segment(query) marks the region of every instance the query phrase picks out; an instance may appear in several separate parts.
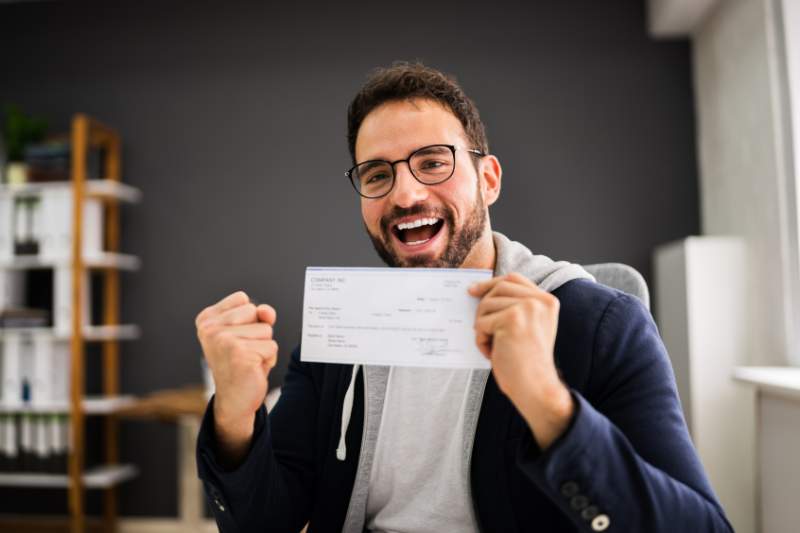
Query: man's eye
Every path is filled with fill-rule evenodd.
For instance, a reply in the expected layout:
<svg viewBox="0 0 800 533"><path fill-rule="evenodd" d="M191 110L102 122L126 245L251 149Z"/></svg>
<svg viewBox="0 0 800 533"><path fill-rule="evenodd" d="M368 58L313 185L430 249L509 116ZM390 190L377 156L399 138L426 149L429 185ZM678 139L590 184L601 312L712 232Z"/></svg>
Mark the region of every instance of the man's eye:
<svg viewBox="0 0 800 533"><path fill-rule="evenodd" d="M378 173L380 174L376 174L369 176L366 177L365 182L367 184L373 184L379 182L388 178L388 175L384 173Z"/></svg>
<svg viewBox="0 0 800 533"><path fill-rule="evenodd" d="M446 161L435 159L428 159L430 160L425 160L420 164L419 168L423 170L434 170L449 165Z"/></svg>

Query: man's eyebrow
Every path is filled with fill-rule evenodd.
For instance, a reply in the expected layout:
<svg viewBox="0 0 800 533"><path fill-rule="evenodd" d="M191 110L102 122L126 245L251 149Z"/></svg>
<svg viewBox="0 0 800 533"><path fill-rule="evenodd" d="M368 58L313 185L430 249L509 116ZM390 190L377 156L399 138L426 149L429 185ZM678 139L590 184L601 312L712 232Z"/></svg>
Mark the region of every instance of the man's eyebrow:
<svg viewBox="0 0 800 533"><path fill-rule="evenodd" d="M420 149L415 152L415 154L419 154L424 155L434 153L444 153L450 151L446 146L438 145L433 145L431 146L427 146Z"/></svg>
<svg viewBox="0 0 800 533"><path fill-rule="evenodd" d="M362 172L369 171L375 167L383 165L388 162L384 160L370 160L359 164L359 171Z"/></svg>

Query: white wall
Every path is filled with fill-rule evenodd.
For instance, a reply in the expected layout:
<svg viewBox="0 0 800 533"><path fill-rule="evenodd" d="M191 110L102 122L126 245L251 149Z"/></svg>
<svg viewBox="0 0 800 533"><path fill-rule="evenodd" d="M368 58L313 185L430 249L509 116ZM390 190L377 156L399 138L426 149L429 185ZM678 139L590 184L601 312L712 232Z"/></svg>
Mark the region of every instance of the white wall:
<svg viewBox="0 0 800 533"><path fill-rule="evenodd" d="M746 341L749 348L747 359L740 364L784 364L796 355L795 338L798 269L795 200L785 194L792 177L791 137L782 51L782 37L775 0L728 0L719 3L716 8L695 31L693 40L694 68L701 190L701 222L704 235L739 235L746 240L749 277L745 298L751 311Z"/></svg>
<svg viewBox="0 0 800 533"><path fill-rule="evenodd" d="M783 38L786 69L786 80L788 87L788 106L791 110L791 160L789 174L794 179L789 179L786 185L787 199L791 201L786 210L786 216L788 221L796 231L787 233L788 245L792 249L792 258L800 257L800 187L797 182L797 178L800 174L800 3L796 0L783 0L777 6L776 13L782 21ZM789 325L795 336L789 340L790 346L789 360L796 365L800 365L800 272L795 271L789 274L794 276L796 284L792 289L795 298ZM794 265L800 267L800 260L796 260Z"/></svg>

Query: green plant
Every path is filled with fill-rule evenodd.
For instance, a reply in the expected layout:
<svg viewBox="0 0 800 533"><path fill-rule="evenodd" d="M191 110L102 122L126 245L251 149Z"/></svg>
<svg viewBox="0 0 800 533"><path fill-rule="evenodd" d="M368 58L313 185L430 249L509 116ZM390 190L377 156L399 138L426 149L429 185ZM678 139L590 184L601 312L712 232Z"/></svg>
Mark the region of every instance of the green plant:
<svg viewBox="0 0 800 533"><path fill-rule="evenodd" d="M43 139L47 129L47 123L44 119L37 117L29 117L22 113L18 106L11 104L5 106L4 111L3 134L5 146L7 153L7 159L9 162L22 161L24 157L24 149L28 144L41 141Z"/></svg>

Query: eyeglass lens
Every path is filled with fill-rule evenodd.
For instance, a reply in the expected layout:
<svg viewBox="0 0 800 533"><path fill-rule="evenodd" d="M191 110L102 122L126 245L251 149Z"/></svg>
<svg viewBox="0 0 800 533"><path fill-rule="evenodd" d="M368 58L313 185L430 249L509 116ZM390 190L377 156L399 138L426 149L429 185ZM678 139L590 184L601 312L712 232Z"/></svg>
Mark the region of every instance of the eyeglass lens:
<svg viewBox="0 0 800 533"><path fill-rule="evenodd" d="M432 146L420 149L411 155L408 162L412 174L421 182L425 184L436 184L448 179L454 172L454 154L449 146ZM368 161L357 166L352 173L353 182L361 194L368 197L378 197L387 193L392 188L395 177L394 169L390 163L383 161Z"/></svg>

